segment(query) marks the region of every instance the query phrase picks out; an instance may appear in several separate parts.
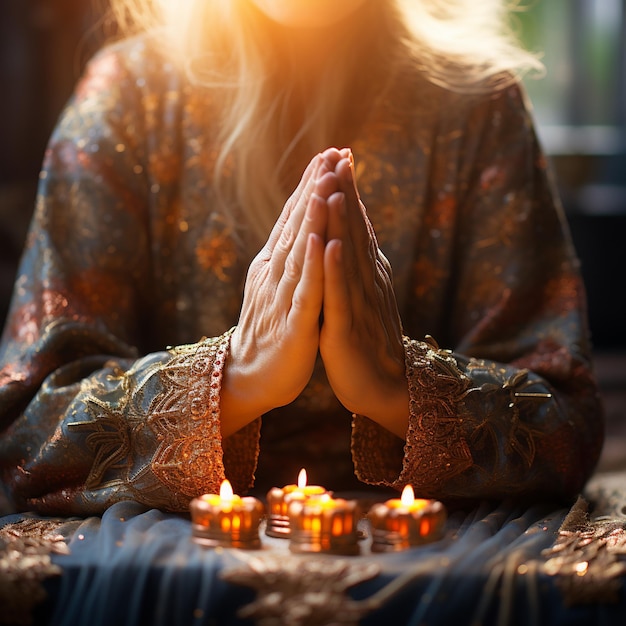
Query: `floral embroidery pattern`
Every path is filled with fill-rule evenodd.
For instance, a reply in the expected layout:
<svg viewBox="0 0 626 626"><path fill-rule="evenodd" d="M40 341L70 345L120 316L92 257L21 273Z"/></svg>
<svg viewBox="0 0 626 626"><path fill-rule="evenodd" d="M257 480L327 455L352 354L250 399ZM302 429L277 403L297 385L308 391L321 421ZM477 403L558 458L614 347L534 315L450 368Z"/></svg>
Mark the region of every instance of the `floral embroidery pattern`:
<svg viewBox="0 0 626 626"><path fill-rule="evenodd" d="M551 400L552 396L525 368L519 370L479 359L459 359L450 350L442 350L431 336L427 336L423 343L405 338L406 365L410 397L410 421L406 443L407 455L398 485L410 482L419 487L422 493L440 493L439 486L469 469L476 470L484 476L497 476L500 481L504 480L506 467L518 468L514 471L527 473L535 460L536 452L535 438L542 435L523 419L528 407Z"/></svg>
<svg viewBox="0 0 626 626"><path fill-rule="evenodd" d="M473 462L469 448L462 432L463 419L459 415L457 406L465 395L471 382L459 369L455 360L448 351L440 350L433 338L427 337L427 342L416 342L404 337L408 381L409 383L411 420L406 445L411 452L407 456L410 461L410 467L405 463L404 473L429 479L430 485L420 484L420 490L442 482L472 466Z"/></svg>
<svg viewBox="0 0 626 626"><path fill-rule="evenodd" d="M522 402L544 402L553 398L550 393L533 390L537 385L536 381L530 379L528 369L522 369L509 376L501 384L502 375L499 376L493 365L487 366L482 360L470 360L467 369L468 373L482 372L495 382L484 383L478 387L468 390L468 394L481 393L483 398L489 397L489 418L476 424L472 436L472 444L477 444L485 439L490 440L492 449L496 451L494 458L495 466L504 464L516 455L520 459L525 470L530 468L535 458L536 451L535 440L536 433L522 418ZM502 442L502 452L498 452L500 442Z"/></svg>
<svg viewBox="0 0 626 626"><path fill-rule="evenodd" d="M167 509L186 510L192 497L219 487L224 475L219 417L219 400L223 367L232 330L219 337L171 349L172 358L164 364L160 362L147 368L142 377L143 382L136 382L133 369L118 377L122 395L115 402L110 403L90 393L84 400L92 419L68 424L69 430L86 433L85 443L95 456L85 484L86 489L96 489L106 486L106 473L110 470L125 470L125 489L141 502L149 492L150 503ZM161 390L151 400L147 409L144 405L144 385L155 376L159 378ZM131 471L138 458L147 456L154 480L147 478L147 467L131 476ZM140 449L146 437L146 431L156 438L156 445L148 450Z"/></svg>
<svg viewBox="0 0 626 626"><path fill-rule="evenodd" d="M220 337L206 340L198 344L179 347L172 350L174 356L159 373L164 390L155 397L150 407L148 421L159 442L151 462L151 468L156 477L172 492L188 499L212 489L216 490L224 477L219 418L219 401L223 368L232 330Z"/></svg>
<svg viewBox="0 0 626 626"><path fill-rule="evenodd" d="M94 489L100 485L107 470L127 468L130 464L131 440L129 424L120 407L116 410L105 402L95 397L89 397L86 401L87 408L94 419L93 421L75 422L68 425L69 430L88 432L86 443L89 449L94 452L95 456L91 470L85 482L85 488Z"/></svg>

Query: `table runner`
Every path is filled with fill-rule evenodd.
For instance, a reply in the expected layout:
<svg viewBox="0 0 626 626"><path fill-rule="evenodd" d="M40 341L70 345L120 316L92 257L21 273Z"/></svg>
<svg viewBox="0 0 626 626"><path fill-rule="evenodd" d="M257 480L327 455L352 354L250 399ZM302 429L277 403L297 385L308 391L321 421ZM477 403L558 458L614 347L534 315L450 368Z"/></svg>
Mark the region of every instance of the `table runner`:
<svg viewBox="0 0 626 626"><path fill-rule="evenodd" d="M39 579L49 597L34 614L36 622L53 626L160 625L257 624L261 626L285 624L424 624L569 625L626 623L626 600L624 592L625 523L623 474L592 484L597 506L590 519L587 500L582 498L570 509L539 505L526 508L512 503L482 504L470 511L451 513L443 540L400 553L371 554L366 537L358 557L291 555L287 541L263 536L263 550L205 549L192 541L190 520L185 516L168 514L127 501L113 506L100 518L65 520L13 515L0 519L0 579L5 595L11 581L6 553L12 537L41 537L40 554L49 558L48 566L30 571L30 584ZM9 623L6 610L0 609L0 622Z"/></svg>

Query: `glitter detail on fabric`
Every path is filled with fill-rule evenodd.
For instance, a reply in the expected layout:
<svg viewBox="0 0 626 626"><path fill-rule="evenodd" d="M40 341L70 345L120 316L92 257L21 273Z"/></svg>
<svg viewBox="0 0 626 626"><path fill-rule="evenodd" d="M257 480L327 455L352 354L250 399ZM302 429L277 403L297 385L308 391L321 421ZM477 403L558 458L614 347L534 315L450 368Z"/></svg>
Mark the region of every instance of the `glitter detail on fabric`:
<svg viewBox="0 0 626 626"><path fill-rule="evenodd" d="M541 554L547 559L542 566L542 571L554 577L563 594L564 601L569 606L597 603L618 602L626 573L626 517L619 518L601 517L590 519L588 503L581 496L563 522L554 545Z"/></svg>
<svg viewBox="0 0 626 626"><path fill-rule="evenodd" d="M41 582L48 577L61 574L61 568L51 563L50 553L66 554L70 553L63 539L56 531L65 521L26 519L7 524L0 529L0 624L27 626L33 623L32 610L47 597Z"/></svg>
<svg viewBox="0 0 626 626"><path fill-rule="evenodd" d="M157 436L159 443L151 462L151 468L156 477L172 492L183 500L195 497L203 493L218 493L220 484L225 476L222 457L220 423L220 396L223 368L227 355L233 329L219 337L205 340L195 345L178 347L171 350L174 356L159 373L164 391L155 398L150 407L148 422Z"/></svg>
<svg viewBox="0 0 626 626"><path fill-rule="evenodd" d="M245 557L245 565L222 572L222 578L231 583L251 587L258 592L254 602L244 606L237 612L241 619L254 619L257 626L320 626L331 624L356 626L369 612L378 607L377 603L366 600L354 601L347 594L348 589L360 583L373 578L380 573L379 565L372 563L353 564L341 559L324 559L278 554L268 554L253 558Z"/></svg>
<svg viewBox="0 0 626 626"><path fill-rule="evenodd" d="M423 477L417 487L429 493L437 483L443 482L472 466L473 460L469 447L463 433L463 416L457 407L464 397L470 385L470 380L460 371L455 360L449 352L440 349L433 340L425 342L415 342L405 336L404 340L410 399L409 409L410 413L409 426L406 439L406 461L402 473L413 477Z"/></svg>
<svg viewBox="0 0 626 626"><path fill-rule="evenodd" d="M85 401L89 412L93 419L86 422L75 422L67 425L71 431L88 433L86 437L86 445L95 455L91 470L88 475L84 485L88 489L95 489L102 483L105 473L111 469L122 469L130 467L131 441L130 426L124 415L125 402L119 407L115 409L103 401L95 397L88 397ZM127 402L131 397L126 395Z"/></svg>
<svg viewBox="0 0 626 626"><path fill-rule="evenodd" d="M106 377L108 384L116 382L115 401L106 401L107 396L97 384L85 385L87 394L84 400L90 419L68 423L68 431L85 435L85 445L93 455L92 465L84 484L86 491L104 492L110 487L120 487L138 501L169 510L186 510L191 498L217 489L224 478L219 402L223 369L233 329L221 336L174 348L165 362L158 360L147 365L137 364L126 372L114 371ZM244 466L250 472L250 462Z"/></svg>

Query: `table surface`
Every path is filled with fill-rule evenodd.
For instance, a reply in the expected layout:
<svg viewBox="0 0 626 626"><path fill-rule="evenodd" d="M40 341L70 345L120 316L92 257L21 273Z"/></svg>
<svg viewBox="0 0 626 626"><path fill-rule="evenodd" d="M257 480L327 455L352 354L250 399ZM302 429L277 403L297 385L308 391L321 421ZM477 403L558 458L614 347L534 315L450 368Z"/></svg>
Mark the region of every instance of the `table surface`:
<svg viewBox="0 0 626 626"><path fill-rule="evenodd" d="M26 524L50 524L65 549L51 552L51 565L59 574L43 580L49 597L36 613L36 622L59 626L139 625L265 624L416 624L480 624L533 625L626 623L626 599L624 591L626 544L624 504L626 500L626 474L607 476L596 482L594 494L612 514L589 520L585 512L588 503L583 498L571 509L541 505L525 508L509 503L483 504L468 512L451 513L442 540L399 553L381 554L370 552L367 523L359 556L299 555L289 552L289 541L263 535L261 550L207 549L193 542L190 519L127 502L114 505L100 518L56 520L19 516L0 517L0 532Z"/></svg>

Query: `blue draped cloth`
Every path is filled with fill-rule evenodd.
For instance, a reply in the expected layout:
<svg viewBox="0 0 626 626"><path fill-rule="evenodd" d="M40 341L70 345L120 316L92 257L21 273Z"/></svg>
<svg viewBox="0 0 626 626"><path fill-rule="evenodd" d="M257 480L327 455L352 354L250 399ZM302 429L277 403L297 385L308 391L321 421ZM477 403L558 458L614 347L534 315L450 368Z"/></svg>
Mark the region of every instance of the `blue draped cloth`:
<svg viewBox="0 0 626 626"><path fill-rule="evenodd" d="M481 505L469 513L453 513L448 519L444 538L437 542L398 553L372 554L365 538L359 556L349 557L292 555L287 541L262 536L263 550L205 549L192 541L190 520L184 516L168 514L127 501L111 506L101 518L69 520L58 528L68 544L70 554L52 554L52 562L60 567L62 574L45 580L48 599L37 615L38 621L53 626L132 626L147 624L155 626L230 625L253 624L255 620L242 617L241 611L256 601L261 587L267 598L275 597L285 606L311 599L283 585L276 564L294 578L303 575L309 561L323 564L315 572L321 581L339 560L358 582L360 572L369 572L365 579L346 588L344 606L363 607L360 624L429 625L551 625L624 624L626 615L623 588L617 602L567 606L557 577L547 574L541 566L547 559L541 554L553 545L568 510L551 511L548 506ZM258 575L256 588L237 580L237 572L255 569L273 566L273 576ZM0 526L24 518L17 515L0 519ZM319 624L314 614L306 624Z"/></svg>

